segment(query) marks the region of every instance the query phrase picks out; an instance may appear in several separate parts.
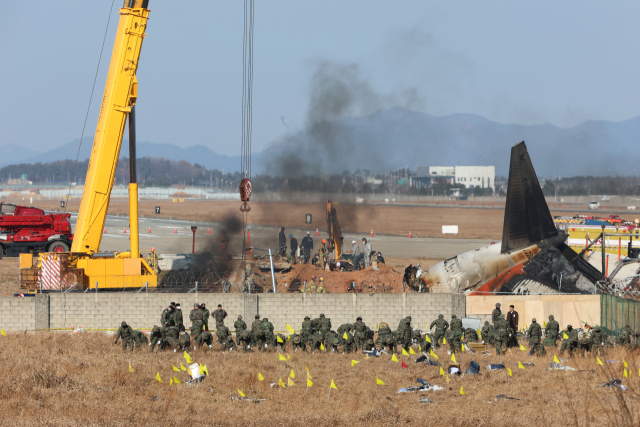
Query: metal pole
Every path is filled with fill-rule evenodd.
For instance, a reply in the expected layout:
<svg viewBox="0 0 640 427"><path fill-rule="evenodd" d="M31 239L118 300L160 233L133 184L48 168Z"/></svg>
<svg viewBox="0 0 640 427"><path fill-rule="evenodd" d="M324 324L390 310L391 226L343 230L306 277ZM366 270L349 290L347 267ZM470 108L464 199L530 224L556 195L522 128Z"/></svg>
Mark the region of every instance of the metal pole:
<svg viewBox="0 0 640 427"><path fill-rule="evenodd" d="M96 280L95 285L95 291L97 295L98 289L98 283Z"/></svg>
<svg viewBox="0 0 640 427"><path fill-rule="evenodd" d="M146 282L145 287L145 292L148 293L148 282Z"/></svg>
<svg viewBox="0 0 640 427"><path fill-rule="evenodd" d="M276 293L276 286L274 270L273 258L271 249L269 249L270 265L272 279L273 289L274 293Z"/></svg>
<svg viewBox="0 0 640 427"><path fill-rule="evenodd" d="M195 292L197 295L198 291L198 283L196 280L195 285Z"/></svg>

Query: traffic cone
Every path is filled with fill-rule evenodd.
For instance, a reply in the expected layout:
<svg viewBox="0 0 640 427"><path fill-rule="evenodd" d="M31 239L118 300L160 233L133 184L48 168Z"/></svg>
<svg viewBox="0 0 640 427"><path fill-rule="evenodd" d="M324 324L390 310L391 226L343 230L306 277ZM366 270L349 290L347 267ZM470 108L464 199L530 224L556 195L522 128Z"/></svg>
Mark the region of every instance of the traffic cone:
<svg viewBox="0 0 640 427"><path fill-rule="evenodd" d="M319 231L317 227L316 229L315 236L319 236Z"/></svg>
<svg viewBox="0 0 640 427"><path fill-rule="evenodd" d="M127 232L126 231L126 227L123 228L123 233L126 234Z"/></svg>
<svg viewBox="0 0 640 427"><path fill-rule="evenodd" d="M151 227L149 227L148 232L148 234L151 234Z"/></svg>
<svg viewBox="0 0 640 427"><path fill-rule="evenodd" d="M209 236L211 234L210 229L209 227L207 233Z"/></svg>
<svg viewBox="0 0 640 427"><path fill-rule="evenodd" d="M177 234L177 227L175 227L174 230L174 234Z"/></svg>
<svg viewBox="0 0 640 427"><path fill-rule="evenodd" d="M374 233L373 230L371 230L370 235L372 237L374 237Z"/></svg>
<svg viewBox="0 0 640 427"><path fill-rule="evenodd" d="M106 228L105 226L103 234L106 234L107 232Z"/></svg>
<svg viewBox="0 0 640 427"><path fill-rule="evenodd" d="M412 233L409 231L408 237L411 238L412 238Z"/></svg>

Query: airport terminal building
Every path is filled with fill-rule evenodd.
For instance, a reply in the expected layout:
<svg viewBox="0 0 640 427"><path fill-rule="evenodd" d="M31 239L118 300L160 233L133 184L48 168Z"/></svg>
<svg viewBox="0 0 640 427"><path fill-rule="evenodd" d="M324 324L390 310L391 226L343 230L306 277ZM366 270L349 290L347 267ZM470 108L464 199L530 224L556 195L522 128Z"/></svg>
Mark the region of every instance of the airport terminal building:
<svg viewBox="0 0 640 427"><path fill-rule="evenodd" d="M428 186L437 178L444 178L448 183L455 184L462 184L468 188L472 188L478 186L482 188L490 188L495 192L495 166L431 166L427 167L418 167L417 172L416 181Z"/></svg>

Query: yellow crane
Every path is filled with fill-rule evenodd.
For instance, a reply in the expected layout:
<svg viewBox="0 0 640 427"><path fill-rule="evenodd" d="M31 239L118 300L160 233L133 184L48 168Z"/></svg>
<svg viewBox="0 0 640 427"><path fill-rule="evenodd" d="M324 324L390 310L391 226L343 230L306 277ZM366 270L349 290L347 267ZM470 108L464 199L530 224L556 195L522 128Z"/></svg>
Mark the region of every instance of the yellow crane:
<svg viewBox="0 0 640 427"><path fill-rule="evenodd" d="M119 11L119 22L101 107L72 246L70 254L40 254L41 277L51 274L46 262L59 262L60 277L73 270L77 281L83 276L83 287L97 288L129 288L146 286L157 287L157 277L154 270L140 254L138 223L138 185L136 181L135 124L135 105L137 97L137 84L136 73L149 16L148 0L125 0L125 4ZM101 240L124 132L128 120L129 125L131 174L129 188L130 252L99 253ZM61 279L54 276L50 289L55 289ZM68 280L62 276L62 281Z"/></svg>

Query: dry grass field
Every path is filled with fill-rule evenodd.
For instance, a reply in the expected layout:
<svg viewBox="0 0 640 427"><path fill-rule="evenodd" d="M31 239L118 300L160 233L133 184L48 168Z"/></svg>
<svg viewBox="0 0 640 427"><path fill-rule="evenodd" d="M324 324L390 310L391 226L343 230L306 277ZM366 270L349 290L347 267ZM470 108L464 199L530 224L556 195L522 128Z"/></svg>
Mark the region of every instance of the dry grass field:
<svg viewBox="0 0 640 427"><path fill-rule="evenodd" d="M207 365L210 376L198 387L182 385L169 387L169 378L174 374L183 379L182 375L172 371L172 366L185 361L180 353L166 352L150 354L145 348L128 353L113 345L114 337L101 333L71 334L65 333L9 333L7 337L0 337L0 394L3 425L139 425L292 426L359 425L514 426L561 426L640 425L639 379L638 374L639 357L614 349L604 359L621 361L595 374L595 359L572 359L565 363L582 371L578 372L547 371L554 354L538 359L517 351L511 356L457 355L464 370L472 359L481 364L481 375L452 377L447 391L398 393L399 388L417 385L416 377L441 386L448 385L437 369L405 359L409 367L403 370L387 356L365 360L361 355L291 353L289 365L295 372L294 386L284 389L270 388L268 382L286 381L290 371L275 353L222 353L218 351L191 351L191 356L197 362ZM238 396L237 388L246 393L251 389L264 402L232 401L230 395ZM597 387L612 377L623 379L627 392ZM486 364L503 362L514 371L507 388L507 371L485 371ZM622 357L630 364L631 379L622 378ZM314 384L307 394L305 365L309 367ZM516 369L518 361L535 363L524 371ZM494 400L501 393L521 400ZM386 383L376 391L376 375ZM430 398L434 404L420 403L421 395ZM328 393L332 378L339 389ZM352 370L349 365L352 359L361 361ZM164 384L155 381L156 372L160 373ZM258 371L265 377L264 383L257 380ZM129 363L136 370L132 374L128 369ZM467 394L459 396L461 385ZM440 360L449 360L444 352Z"/></svg>

